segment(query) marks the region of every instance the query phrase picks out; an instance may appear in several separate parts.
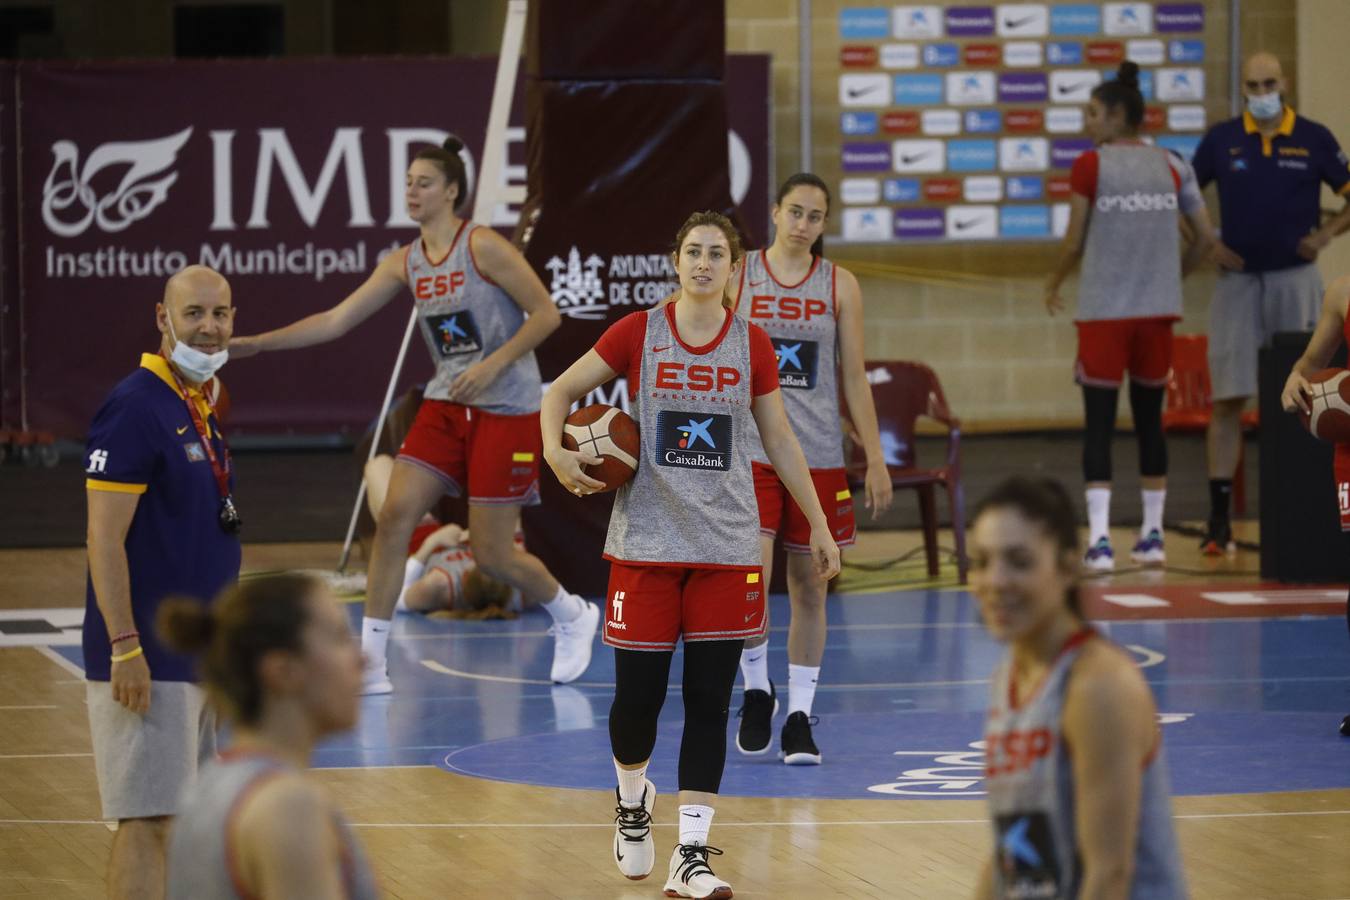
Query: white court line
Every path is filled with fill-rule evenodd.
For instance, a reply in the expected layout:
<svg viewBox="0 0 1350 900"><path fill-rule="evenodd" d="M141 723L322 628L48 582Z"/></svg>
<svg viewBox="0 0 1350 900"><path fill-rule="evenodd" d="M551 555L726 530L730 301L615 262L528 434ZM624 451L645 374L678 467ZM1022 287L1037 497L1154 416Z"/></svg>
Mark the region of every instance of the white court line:
<svg viewBox="0 0 1350 900"><path fill-rule="evenodd" d="M965 818L961 819L923 819L824 821L803 820L791 821L719 822L718 828L763 827L813 828L820 827L929 826L943 824L988 826L989 818ZM439 829L472 829L493 828L516 829L613 829L613 823L570 822L550 823L501 823L468 821L461 822L349 822L350 827L377 829L410 828ZM1244 818L1337 816L1350 815L1350 809L1271 812L1184 814L1171 816L1177 820L1239 819ZM111 822L104 820L68 820L0 819L0 826L49 825L108 826ZM678 823L654 823L653 827L676 828ZM821 799L817 798L738 798L743 799Z"/></svg>
<svg viewBox="0 0 1350 900"><path fill-rule="evenodd" d="M0 707L0 711L27 710L36 710L59 709L62 707L56 705L5 705Z"/></svg>
<svg viewBox="0 0 1350 900"><path fill-rule="evenodd" d="M1128 608L1167 608L1171 605L1168 601L1152 595L1146 594L1122 593L1124 594L1103 594L1102 599L1112 604Z"/></svg>
<svg viewBox="0 0 1350 900"><path fill-rule="evenodd" d="M0 760L13 759L35 759L58 758L89 758L94 755L91 753L49 753L47 754L0 754Z"/></svg>
<svg viewBox="0 0 1350 900"><path fill-rule="evenodd" d="M52 661L80 680L84 680L85 676L84 670L49 647L40 646L32 648Z"/></svg>

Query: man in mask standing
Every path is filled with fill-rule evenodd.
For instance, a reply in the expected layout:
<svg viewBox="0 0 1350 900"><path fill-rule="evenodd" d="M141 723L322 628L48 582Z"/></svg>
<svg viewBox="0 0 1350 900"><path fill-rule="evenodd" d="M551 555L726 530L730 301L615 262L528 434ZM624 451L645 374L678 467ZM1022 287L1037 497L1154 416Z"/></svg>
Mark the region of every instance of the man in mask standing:
<svg viewBox="0 0 1350 900"><path fill-rule="evenodd" d="M116 386L96 414L89 431L86 460L88 577L83 639L90 730L104 818L118 820L108 871L109 898L162 898L165 890L165 838L182 787L195 776L198 762L215 755L215 728L189 659L166 650L153 633L158 604L170 594L210 602L221 589L237 580L240 565L239 512L233 504L231 458L212 402L219 389L213 375L225 363L234 314L229 285L219 273L202 266L191 266L169 278L155 317L162 336L159 352L142 354L139 368Z"/></svg>
<svg viewBox="0 0 1350 900"><path fill-rule="evenodd" d="M1200 188L1216 181L1220 205L1221 241L1214 254L1221 269L1210 308L1209 351L1213 409L1207 436L1211 512L1202 552L1215 556L1233 552L1229 502L1239 454L1241 409L1257 390L1257 352L1277 331L1312 331L1321 307L1322 281L1314 261L1325 246L1350 223L1350 203L1325 224L1320 222L1321 184L1343 195L1350 191L1350 164L1329 129L1298 114L1283 102L1286 85L1278 58L1263 51L1245 61L1242 85L1246 106L1243 116L1214 125L1199 144L1193 162Z"/></svg>

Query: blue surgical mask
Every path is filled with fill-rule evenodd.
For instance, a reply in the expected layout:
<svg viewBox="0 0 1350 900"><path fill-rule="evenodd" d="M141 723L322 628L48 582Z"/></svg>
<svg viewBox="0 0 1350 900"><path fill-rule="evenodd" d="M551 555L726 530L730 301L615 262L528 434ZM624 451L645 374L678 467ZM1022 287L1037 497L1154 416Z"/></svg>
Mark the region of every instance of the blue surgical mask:
<svg viewBox="0 0 1350 900"><path fill-rule="evenodd" d="M1267 94L1248 96L1246 102L1249 113L1257 120L1266 120L1273 119L1281 113L1283 105L1279 92L1272 92Z"/></svg>
<svg viewBox="0 0 1350 900"><path fill-rule="evenodd" d="M211 378L228 360L228 349L223 349L211 355L196 349L177 339L172 322L172 315L165 315L175 344L169 359L181 372L196 383L203 383Z"/></svg>

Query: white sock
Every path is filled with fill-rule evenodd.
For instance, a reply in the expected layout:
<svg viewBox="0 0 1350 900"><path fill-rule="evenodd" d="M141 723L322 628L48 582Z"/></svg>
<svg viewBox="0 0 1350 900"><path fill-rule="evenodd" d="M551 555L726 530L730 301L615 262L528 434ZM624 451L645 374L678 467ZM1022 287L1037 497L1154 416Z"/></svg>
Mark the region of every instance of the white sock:
<svg viewBox="0 0 1350 900"><path fill-rule="evenodd" d="M693 845L706 846L714 810L709 806L691 804L679 806L679 843L683 845Z"/></svg>
<svg viewBox="0 0 1350 900"><path fill-rule="evenodd" d="M383 620L365 616L362 620L362 632L361 647L371 670L382 671L387 667L386 649L390 631L391 624L390 620Z"/></svg>
<svg viewBox="0 0 1350 900"><path fill-rule="evenodd" d="M396 611L409 612L405 599L408 589L421 578L425 571L425 565L415 557L409 557L405 563L405 571L402 586L395 607Z"/></svg>
<svg viewBox="0 0 1350 900"><path fill-rule="evenodd" d="M814 667L789 664L789 714L800 711L810 715L819 675L820 667Z"/></svg>
<svg viewBox="0 0 1350 900"><path fill-rule="evenodd" d="M1146 537L1150 531L1156 529L1161 534L1166 490L1149 490L1145 489L1141 491L1143 510L1143 522L1140 532L1141 537Z"/></svg>
<svg viewBox="0 0 1350 900"><path fill-rule="evenodd" d="M615 769L618 779L618 789L620 801L625 805L637 806L641 804L644 796L646 775L648 763L645 763L638 768L624 768L615 760Z"/></svg>
<svg viewBox="0 0 1350 900"><path fill-rule="evenodd" d="M1089 546L1094 545L1102 538L1109 538L1109 512L1111 493L1111 488L1088 488L1085 493L1087 505L1089 525Z"/></svg>
<svg viewBox="0 0 1350 900"><path fill-rule="evenodd" d="M556 623L566 623L574 621L585 612L585 602L578 596L566 591L560 584L553 599L546 602L542 605Z"/></svg>
<svg viewBox="0 0 1350 900"><path fill-rule="evenodd" d="M744 682L744 690L758 690L769 692L770 686L767 670L767 653L768 647L767 643L754 648L748 648L743 650L740 661L740 667Z"/></svg>

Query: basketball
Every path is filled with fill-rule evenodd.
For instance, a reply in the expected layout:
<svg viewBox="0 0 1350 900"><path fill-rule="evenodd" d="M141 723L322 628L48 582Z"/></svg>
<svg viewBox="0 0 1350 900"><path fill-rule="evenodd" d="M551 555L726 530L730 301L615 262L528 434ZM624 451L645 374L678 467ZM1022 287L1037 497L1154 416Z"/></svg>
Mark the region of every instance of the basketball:
<svg viewBox="0 0 1350 900"><path fill-rule="evenodd" d="M623 411L605 404L594 404L577 410L566 417L561 444L565 449L585 452L602 458L602 463L583 467L584 474L606 483L602 492L613 491L633 477L638 463L639 434L636 422Z"/></svg>
<svg viewBox="0 0 1350 900"><path fill-rule="evenodd" d="M1299 413L1304 425L1315 437L1335 443L1350 443L1350 370L1328 367L1308 377L1312 387L1310 402L1311 413Z"/></svg>

